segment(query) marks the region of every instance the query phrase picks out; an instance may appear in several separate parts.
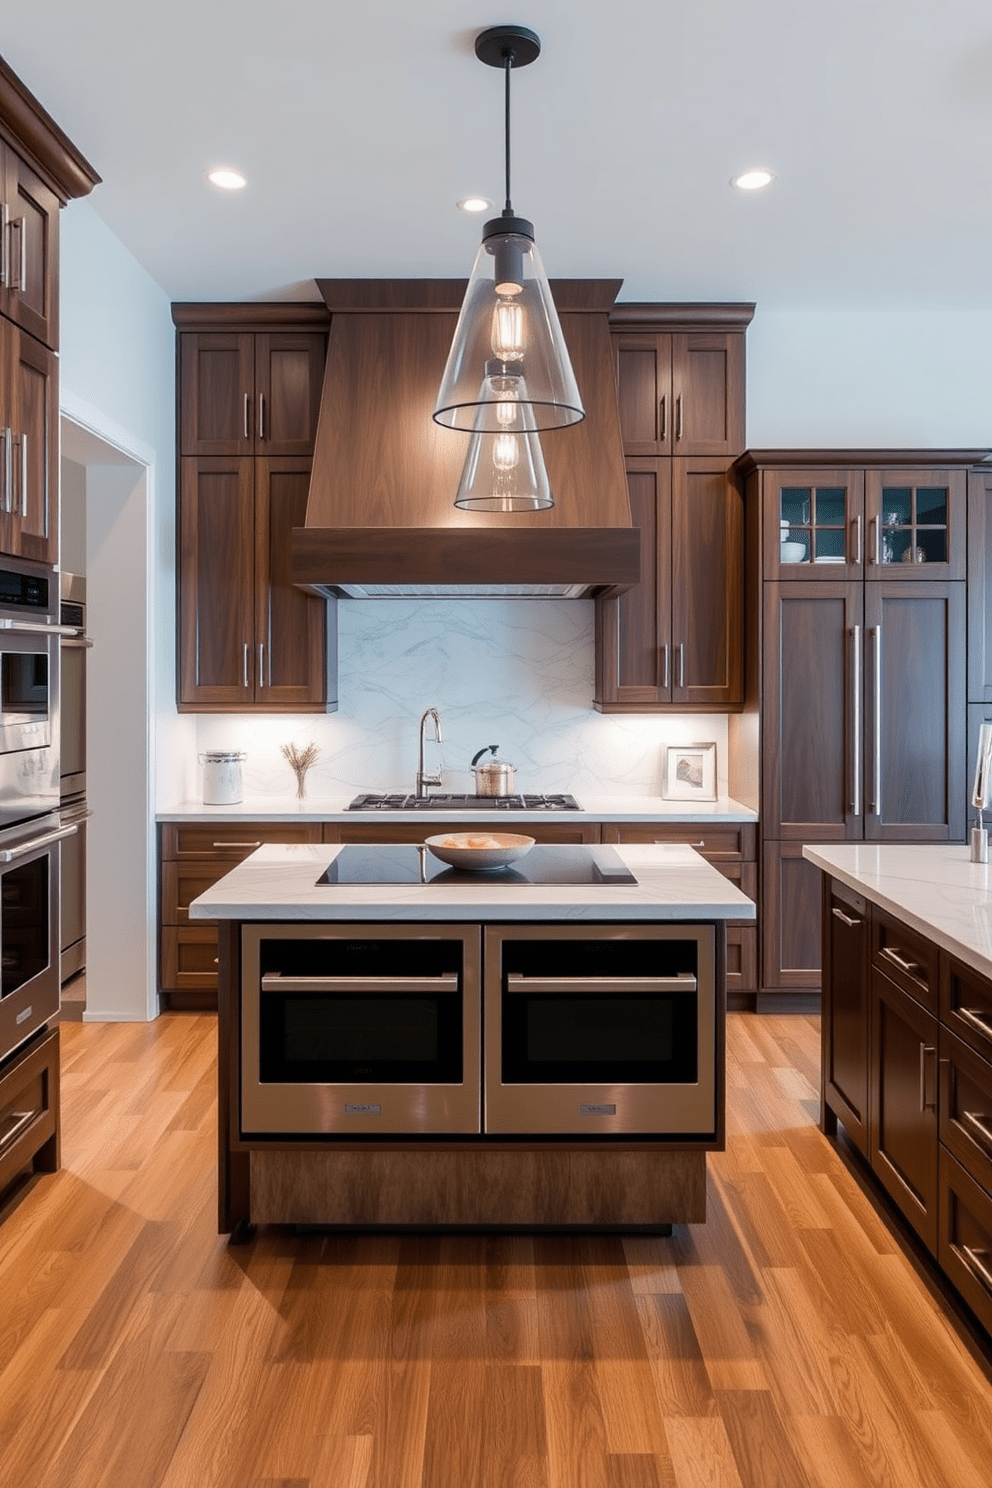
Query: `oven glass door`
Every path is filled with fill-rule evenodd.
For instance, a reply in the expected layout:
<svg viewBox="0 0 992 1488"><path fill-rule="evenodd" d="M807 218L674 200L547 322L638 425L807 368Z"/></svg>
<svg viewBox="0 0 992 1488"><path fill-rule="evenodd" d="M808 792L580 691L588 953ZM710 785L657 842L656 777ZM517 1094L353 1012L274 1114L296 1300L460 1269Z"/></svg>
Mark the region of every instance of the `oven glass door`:
<svg viewBox="0 0 992 1488"><path fill-rule="evenodd" d="M243 930L242 1128L247 1132L380 1135L391 1133L480 1131L479 980L479 932L476 928L410 927L322 927L252 926Z"/></svg>
<svg viewBox="0 0 992 1488"><path fill-rule="evenodd" d="M8 1055L58 1013L60 994L57 929L58 921L58 847L49 842L36 851L11 849L12 861L0 867L0 1060Z"/></svg>
<svg viewBox="0 0 992 1488"><path fill-rule="evenodd" d="M593 927L593 933L571 928L490 931L487 943L487 1048L486 1131L494 1133L683 1134L710 1136L715 1124L714 945L711 927L645 927L641 928Z"/></svg>
<svg viewBox="0 0 992 1488"><path fill-rule="evenodd" d="M21 750L48 747L52 741L52 668L50 662L50 640L0 633L0 753L11 753Z"/></svg>

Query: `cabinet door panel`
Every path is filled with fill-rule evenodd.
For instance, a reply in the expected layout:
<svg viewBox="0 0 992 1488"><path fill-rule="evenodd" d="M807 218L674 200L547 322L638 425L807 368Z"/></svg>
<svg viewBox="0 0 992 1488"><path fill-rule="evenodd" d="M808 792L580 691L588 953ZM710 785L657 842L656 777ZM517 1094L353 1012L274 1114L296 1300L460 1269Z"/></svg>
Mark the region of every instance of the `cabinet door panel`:
<svg viewBox="0 0 992 1488"><path fill-rule="evenodd" d="M798 582L813 580L834 583L863 578L865 570L865 479L863 470L798 468L786 470L763 470L761 477L763 544L763 572L765 579Z"/></svg>
<svg viewBox="0 0 992 1488"><path fill-rule="evenodd" d="M762 859L762 894L760 908L762 935L762 988L769 991L821 987L821 872L802 857L802 844L797 842L764 842Z"/></svg>
<svg viewBox="0 0 992 1488"><path fill-rule="evenodd" d="M744 335L713 332L676 333L672 338L674 454L722 455L731 458L740 453L744 442L743 413Z"/></svg>
<svg viewBox="0 0 992 1488"><path fill-rule="evenodd" d="M324 337L318 334L266 333L255 335L255 452L268 456L306 457L312 454L319 409L324 358Z"/></svg>
<svg viewBox="0 0 992 1488"><path fill-rule="evenodd" d="M858 628L862 620L862 584L821 584L765 584L763 794L764 828L772 838L799 840L840 840L862 836L858 777L859 769L861 698Z"/></svg>
<svg viewBox="0 0 992 1488"><path fill-rule="evenodd" d="M617 598L597 602L597 701L632 706L665 703L671 701L671 461L629 460L626 464L632 522L641 532L640 582Z"/></svg>
<svg viewBox="0 0 992 1488"><path fill-rule="evenodd" d="M865 679L866 837L877 840L962 841L965 833L965 586L956 584L867 584L865 590L866 675Z"/></svg>
<svg viewBox="0 0 992 1488"><path fill-rule="evenodd" d="M255 572L257 597L255 627L257 658L255 701L284 708L323 704L326 697L326 601L307 594L292 583L290 553L291 528L304 524L311 466L309 460L256 460Z"/></svg>
<svg viewBox="0 0 992 1488"><path fill-rule="evenodd" d="M689 707L705 705L732 705L743 700L743 507L740 493L728 481L723 460L682 459L673 461L672 518L672 701Z"/></svg>
<svg viewBox="0 0 992 1488"><path fill-rule="evenodd" d="M189 705L216 705L240 708L252 699L254 686L253 603L253 467L250 459L184 459L181 463L180 524L180 634L179 703Z"/></svg>
<svg viewBox="0 0 992 1488"><path fill-rule="evenodd" d="M858 1149L868 1156L869 995L868 968L869 946L867 904L861 898L824 878L824 938L825 957L823 993L823 1089L826 1102L841 1120Z"/></svg>
<svg viewBox="0 0 992 1488"><path fill-rule="evenodd" d="M14 384L11 506L13 510L14 551L25 557L48 563L57 562L58 541L55 479L52 468L54 452L58 447L58 366L55 354L30 336L18 331L15 336L13 371Z"/></svg>
<svg viewBox="0 0 992 1488"><path fill-rule="evenodd" d="M968 473L968 695L969 701L992 703L992 471L982 470ZM974 764L974 756L969 749L969 761Z"/></svg>
<svg viewBox="0 0 992 1488"><path fill-rule="evenodd" d="M627 455L657 456L671 453L673 420L671 378L672 337L667 333L655 334L613 335L622 444Z"/></svg>
<svg viewBox="0 0 992 1488"><path fill-rule="evenodd" d="M0 195L5 205L9 286L0 290L0 311L49 348L56 349L58 344L59 204L55 195L14 151L0 144Z"/></svg>
<svg viewBox="0 0 992 1488"><path fill-rule="evenodd" d="M866 512L868 535L866 555L866 577L930 583L936 580L962 580L966 577L967 517L967 474L964 470L907 469L903 470L868 470L866 478Z"/></svg>
<svg viewBox="0 0 992 1488"><path fill-rule="evenodd" d="M875 970L871 974L871 1092L870 1159L874 1171L899 1208L934 1254L937 1246L937 1020L887 978Z"/></svg>
<svg viewBox="0 0 992 1488"><path fill-rule="evenodd" d="M180 434L182 455L223 456L249 454L253 451L255 420L254 379L254 336L248 333L185 333L180 336Z"/></svg>

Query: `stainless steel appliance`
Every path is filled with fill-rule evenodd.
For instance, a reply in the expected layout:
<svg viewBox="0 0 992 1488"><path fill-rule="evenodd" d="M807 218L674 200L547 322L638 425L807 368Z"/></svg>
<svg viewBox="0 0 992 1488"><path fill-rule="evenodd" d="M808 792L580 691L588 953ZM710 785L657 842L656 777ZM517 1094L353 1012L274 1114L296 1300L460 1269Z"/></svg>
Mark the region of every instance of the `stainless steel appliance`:
<svg viewBox="0 0 992 1488"><path fill-rule="evenodd" d="M495 797L514 795L516 768L514 764L497 757L499 745L494 744L485 746L472 758L471 767L476 783L476 795L482 797ZM493 757L480 765L479 760L488 752Z"/></svg>
<svg viewBox="0 0 992 1488"><path fill-rule="evenodd" d="M485 1035L484 1130L492 1135L680 1135L712 1138L716 1130L716 985L714 928L706 924L487 925L484 958Z"/></svg>
<svg viewBox="0 0 992 1488"><path fill-rule="evenodd" d="M0 832L0 1062L22 1045L58 1014L60 1001L59 942L59 843L76 832L75 826L61 826L56 811L6 827Z"/></svg>
<svg viewBox="0 0 992 1488"><path fill-rule="evenodd" d="M242 986L241 1128L245 1133L362 1135L449 1133L480 1133L480 944L478 927L447 925L404 926L263 924L244 926L242 937Z"/></svg>
<svg viewBox="0 0 992 1488"><path fill-rule="evenodd" d="M412 794L365 792L352 799L347 809L353 811L398 811L402 810L443 811L474 811L479 810L582 811L574 796L566 794L525 794L505 796L477 796L472 794L436 793L422 799Z"/></svg>
<svg viewBox="0 0 992 1488"><path fill-rule="evenodd" d="M87 653L93 644L86 632L86 577L65 572L60 575L60 654L61 676L60 722L60 824L75 827L75 833L64 840L61 851L60 908L60 976L63 983L86 966L86 824L90 815L86 801L86 699Z"/></svg>
<svg viewBox="0 0 992 1488"><path fill-rule="evenodd" d="M60 686L57 574L42 565L6 558L0 559L0 829L56 809L59 801L59 742Z"/></svg>

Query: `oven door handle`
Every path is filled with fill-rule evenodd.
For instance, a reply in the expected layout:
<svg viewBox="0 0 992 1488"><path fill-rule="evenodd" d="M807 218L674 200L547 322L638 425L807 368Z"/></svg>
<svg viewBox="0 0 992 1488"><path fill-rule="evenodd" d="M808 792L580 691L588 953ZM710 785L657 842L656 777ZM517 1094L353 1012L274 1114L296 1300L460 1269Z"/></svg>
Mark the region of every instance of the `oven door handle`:
<svg viewBox="0 0 992 1488"><path fill-rule="evenodd" d="M9 863L35 852L63 839L76 834L77 830L76 824L62 826L57 830L29 840L14 847L0 851L0 863Z"/></svg>
<svg viewBox="0 0 992 1488"><path fill-rule="evenodd" d="M458 991L459 981L457 972L438 976L292 976L268 972L261 977L262 992L320 992L378 994L419 992L424 993L452 993Z"/></svg>
<svg viewBox="0 0 992 1488"><path fill-rule="evenodd" d="M532 977L511 973L506 977L506 991L512 993L566 993L577 994L638 992L643 993L663 992L692 993L697 992L697 977L691 973L682 973L669 977L600 977L590 976L568 977Z"/></svg>
<svg viewBox="0 0 992 1488"><path fill-rule="evenodd" d="M60 630L61 644L64 649L73 648L88 649L93 647L93 642L91 638L81 635L77 632L71 632L67 635L66 631Z"/></svg>
<svg viewBox="0 0 992 1488"><path fill-rule="evenodd" d="M0 619L0 628L5 634L48 635L58 637L78 637L80 632L78 627L58 624L48 624L31 622L22 620Z"/></svg>

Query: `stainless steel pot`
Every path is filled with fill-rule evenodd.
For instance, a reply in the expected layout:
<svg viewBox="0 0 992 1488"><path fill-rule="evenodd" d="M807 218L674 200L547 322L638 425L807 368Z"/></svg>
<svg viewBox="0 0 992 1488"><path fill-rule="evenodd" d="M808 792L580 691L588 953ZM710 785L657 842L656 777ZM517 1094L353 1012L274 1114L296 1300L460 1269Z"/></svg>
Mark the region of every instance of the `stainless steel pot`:
<svg viewBox="0 0 992 1488"><path fill-rule="evenodd" d="M477 796L491 797L515 794L515 764L496 758L498 745L484 746L472 759L472 772L475 778L475 792ZM491 753L493 757L482 764L478 763L486 753Z"/></svg>

